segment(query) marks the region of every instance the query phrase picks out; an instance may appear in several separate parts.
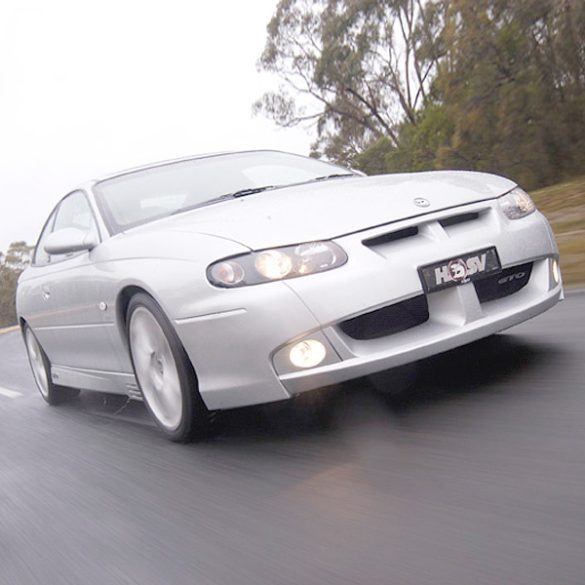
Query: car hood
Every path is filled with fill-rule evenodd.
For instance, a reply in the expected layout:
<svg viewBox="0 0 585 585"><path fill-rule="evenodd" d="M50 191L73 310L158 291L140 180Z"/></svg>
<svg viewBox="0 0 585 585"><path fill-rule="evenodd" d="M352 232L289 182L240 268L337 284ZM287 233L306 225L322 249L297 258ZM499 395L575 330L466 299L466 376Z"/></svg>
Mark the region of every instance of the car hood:
<svg viewBox="0 0 585 585"><path fill-rule="evenodd" d="M224 201L156 222L158 229L208 234L238 242L252 249L281 246L300 242L334 238L407 218L497 197L513 189L516 183L500 177L482 173L447 171L333 179L323 182L298 185ZM415 205L414 200L421 197L427 199L430 205L424 209Z"/></svg>

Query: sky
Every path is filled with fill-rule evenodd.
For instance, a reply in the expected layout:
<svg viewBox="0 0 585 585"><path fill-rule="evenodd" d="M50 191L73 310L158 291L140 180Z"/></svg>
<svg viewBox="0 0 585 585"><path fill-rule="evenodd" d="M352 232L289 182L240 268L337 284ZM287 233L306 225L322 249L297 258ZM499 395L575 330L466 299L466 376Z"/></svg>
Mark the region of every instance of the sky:
<svg viewBox="0 0 585 585"><path fill-rule="evenodd" d="M311 136L306 129L281 129L268 119L252 115L251 105L265 90L276 88L278 79L257 71L256 64L265 43L267 26L278 0L164 0L73 0L25 0L0 2L0 251L6 251L11 241L24 240L34 245L46 217L59 199L81 182L130 167L205 152L257 148L272 148L308 155Z"/></svg>

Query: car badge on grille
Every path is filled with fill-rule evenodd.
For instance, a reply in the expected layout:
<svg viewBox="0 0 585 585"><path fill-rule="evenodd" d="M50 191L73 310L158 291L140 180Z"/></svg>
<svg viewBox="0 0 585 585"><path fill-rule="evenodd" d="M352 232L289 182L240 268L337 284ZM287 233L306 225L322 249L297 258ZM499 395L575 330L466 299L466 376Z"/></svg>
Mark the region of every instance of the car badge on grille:
<svg viewBox="0 0 585 585"><path fill-rule="evenodd" d="M414 200L415 205L425 208L430 206L430 202L427 199L420 197L416 198Z"/></svg>

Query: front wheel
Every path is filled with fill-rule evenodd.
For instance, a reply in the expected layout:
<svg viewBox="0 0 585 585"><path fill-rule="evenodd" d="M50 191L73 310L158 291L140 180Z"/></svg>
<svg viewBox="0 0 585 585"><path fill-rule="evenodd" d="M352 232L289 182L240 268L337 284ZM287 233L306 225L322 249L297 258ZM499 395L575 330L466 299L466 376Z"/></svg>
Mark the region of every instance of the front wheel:
<svg viewBox="0 0 585 585"><path fill-rule="evenodd" d="M170 322L156 302L146 294L140 293L131 298L127 311L127 333L131 360L138 385L148 409L159 427L169 439L178 442L186 442L205 435L209 432L210 414L199 395L195 373L188 357Z"/></svg>
<svg viewBox="0 0 585 585"><path fill-rule="evenodd" d="M67 401L75 397L79 394L79 390L77 389L55 385L52 381L51 376L51 368L49 360L47 356L30 327L31 326L25 325L24 330L24 337L29 361L36 384L44 400L51 405L56 405Z"/></svg>

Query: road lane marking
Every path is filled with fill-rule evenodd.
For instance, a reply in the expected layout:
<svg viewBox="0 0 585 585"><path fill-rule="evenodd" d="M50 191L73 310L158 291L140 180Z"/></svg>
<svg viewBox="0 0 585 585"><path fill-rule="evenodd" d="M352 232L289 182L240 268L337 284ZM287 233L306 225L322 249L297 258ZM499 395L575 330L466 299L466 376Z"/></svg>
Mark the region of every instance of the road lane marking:
<svg viewBox="0 0 585 585"><path fill-rule="evenodd" d="M12 390L1 387L0 388L0 395L3 396L10 398L17 398L23 396L23 394L17 391Z"/></svg>
<svg viewBox="0 0 585 585"><path fill-rule="evenodd" d="M18 330L20 328L17 326L11 326L13 327L3 328L5 329L0 329L0 335Z"/></svg>

